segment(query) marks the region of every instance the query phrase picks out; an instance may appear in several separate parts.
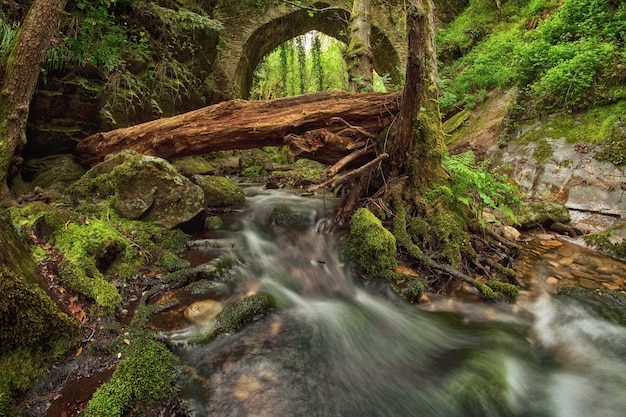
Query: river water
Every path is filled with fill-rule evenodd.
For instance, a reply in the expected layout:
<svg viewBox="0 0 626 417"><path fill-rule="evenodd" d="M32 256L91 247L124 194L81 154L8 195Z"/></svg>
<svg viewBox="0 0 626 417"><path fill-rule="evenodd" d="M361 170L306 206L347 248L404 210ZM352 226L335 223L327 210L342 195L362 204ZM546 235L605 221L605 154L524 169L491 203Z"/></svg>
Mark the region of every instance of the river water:
<svg viewBox="0 0 626 417"><path fill-rule="evenodd" d="M233 293L213 300L221 306L256 292L270 293L279 303L277 311L231 335L220 335L212 342L200 345L186 344L199 332L205 332L213 323L214 311L204 319L186 320L179 308L176 324L160 333L175 345L185 365L180 384L187 406L194 416L373 416L500 416L617 417L626 416L626 328L603 320L572 299L553 296L539 285L515 305L434 301L425 306L409 306L390 293L384 284L358 281L337 255L337 235L325 232L324 218L333 204L327 200L250 187L247 202L241 211L211 236L211 249L197 249L192 255L196 263L215 262L215 258L232 257L237 285ZM299 225L282 226L271 223L274 207L288 205L299 217ZM196 297L189 303L205 301ZM544 283L547 277L533 278Z"/></svg>

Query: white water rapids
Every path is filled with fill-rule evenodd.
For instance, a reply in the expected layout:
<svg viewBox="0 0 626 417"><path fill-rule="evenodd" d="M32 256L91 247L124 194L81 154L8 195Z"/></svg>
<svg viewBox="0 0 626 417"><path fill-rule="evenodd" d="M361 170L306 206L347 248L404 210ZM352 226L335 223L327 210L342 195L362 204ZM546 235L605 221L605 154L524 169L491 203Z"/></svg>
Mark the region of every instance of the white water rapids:
<svg viewBox="0 0 626 417"><path fill-rule="evenodd" d="M196 416L269 416L397 417L410 416L447 417L490 416L617 417L626 415L626 328L608 322L568 299L544 294L527 305L459 304L458 311L467 311L470 315L431 311L402 302L380 283L358 283L338 255L336 235L323 232L319 221L326 215L325 201L281 192L252 189L245 206L234 222L224 227L217 239L230 250L205 250L207 258L234 254L240 293L263 292L272 295L279 303L277 311L231 335L221 335L209 344L179 347L185 368L181 384L189 411ZM270 224L270 214L276 205L287 205L300 215L303 225L289 227ZM167 336L179 343L197 329L191 324L184 329L170 332Z"/></svg>

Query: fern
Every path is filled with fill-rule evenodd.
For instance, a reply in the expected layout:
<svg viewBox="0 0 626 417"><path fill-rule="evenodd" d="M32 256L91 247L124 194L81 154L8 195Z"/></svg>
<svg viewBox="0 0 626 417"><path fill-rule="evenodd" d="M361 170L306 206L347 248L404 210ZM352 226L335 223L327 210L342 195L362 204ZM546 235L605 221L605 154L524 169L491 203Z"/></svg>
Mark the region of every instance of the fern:
<svg viewBox="0 0 626 417"><path fill-rule="evenodd" d="M5 21L1 13L0 14L0 59L4 60L9 55L11 47L12 42L16 35L18 31L19 27L14 29L9 23Z"/></svg>
<svg viewBox="0 0 626 417"><path fill-rule="evenodd" d="M456 155L445 154L442 161L450 176L450 185L438 186L429 192L426 196L428 202L443 201L449 204L460 204L469 207L474 217L479 218L485 207L499 210L514 223L518 223L511 206L520 201L518 188L513 184L507 176L494 172L489 172L490 160L478 163L473 152L469 151Z"/></svg>

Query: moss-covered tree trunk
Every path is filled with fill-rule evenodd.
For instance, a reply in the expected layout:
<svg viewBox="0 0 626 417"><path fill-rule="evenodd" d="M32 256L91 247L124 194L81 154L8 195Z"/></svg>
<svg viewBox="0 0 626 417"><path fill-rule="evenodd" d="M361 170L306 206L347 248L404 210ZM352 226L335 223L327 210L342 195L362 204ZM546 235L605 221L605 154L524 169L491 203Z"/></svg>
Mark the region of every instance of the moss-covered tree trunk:
<svg viewBox="0 0 626 417"><path fill-rule="evenodd" d="M351 91L358 92L371 90L373 75L373 54L370 41L371 31L371 23L370 0L354 0L351 13L350 32L350 38L346 56L350 89Z"/></svg>
<svg viewBox="0 0 626 417"><path fill-rule="evenodd" d="M41 66L52 39L52 35L57 29L59 21L67 0L35 0L25 18L11 54L8 59L5 75L2 85L0 105L0 199L5 200L10 198L7 182L7 177L12 164L26 141L25 130L31 100L35 90Z"/></svg>
<svg viewBox="0 0 626 417"><path fill-rule="evenodd" d="M438 86L437 57L435 39L436 28L434 17L434 6L432 0L410 0L407 13L408 59L406 69L406 80L403 92L400 125L390 153L390 159L393 176L408 175L408 180L405 184L412 192L419 192L445 181L446 176L442 166L441 160L445 147L438 100Z"/></svg>

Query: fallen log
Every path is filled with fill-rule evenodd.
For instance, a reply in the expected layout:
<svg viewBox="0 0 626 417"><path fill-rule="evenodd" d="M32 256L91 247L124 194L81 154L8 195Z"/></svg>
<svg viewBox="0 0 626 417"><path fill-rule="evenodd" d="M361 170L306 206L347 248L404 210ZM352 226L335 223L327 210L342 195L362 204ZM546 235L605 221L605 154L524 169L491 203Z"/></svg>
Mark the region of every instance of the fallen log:
<svg viewBox="0 0 626 417"><path fill-rule="evenodd" d="M265 146L279 146L289 142L290 148L299 147L303 149L302 154L311 159L315 159L318 153L323 163L333 163L354 151L356 143L374 135L392 123L400 108L399 93L351 93L340 91L330 91L265 101L253 101L235 100L224 102L172 117L160 119L129 127L92 135L79 142L76 149L76 155L83 164L90 166L103 160L107 154L126 149L133 150L143 154L158 156L167 159L224 150L259 148ZM325 138L332 138L332 145L322 151ZM346 130L346 125L359 127ZM341 141L336 138L343 134Z"/></svg>

